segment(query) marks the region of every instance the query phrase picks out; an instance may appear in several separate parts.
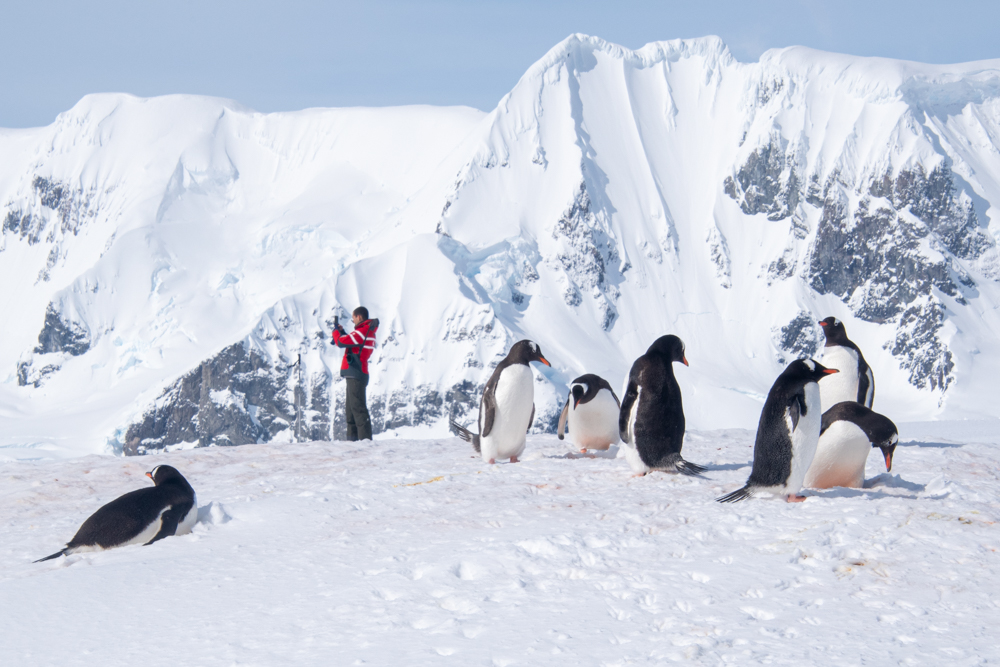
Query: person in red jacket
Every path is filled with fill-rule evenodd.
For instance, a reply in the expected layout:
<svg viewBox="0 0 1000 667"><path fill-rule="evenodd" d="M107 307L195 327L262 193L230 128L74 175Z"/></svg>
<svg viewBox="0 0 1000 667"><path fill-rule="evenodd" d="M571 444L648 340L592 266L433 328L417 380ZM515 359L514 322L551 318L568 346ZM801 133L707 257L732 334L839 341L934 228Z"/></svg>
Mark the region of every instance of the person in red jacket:
<svg viewBox="0 0 1000 667"><path fill-rule="evenodd" d="M375 347L375 338L379 323L378 319L369 319L368 308L358 307L353 312L352 318L355 328L349 335L337 321L332 334L332 342L335 346L346 348L341 366L340 375L346 379L346 398L345 402L347 433L347 440L351 441L372 439L372 429L366 399L366 390L369 380L368 361Z"/></svg>

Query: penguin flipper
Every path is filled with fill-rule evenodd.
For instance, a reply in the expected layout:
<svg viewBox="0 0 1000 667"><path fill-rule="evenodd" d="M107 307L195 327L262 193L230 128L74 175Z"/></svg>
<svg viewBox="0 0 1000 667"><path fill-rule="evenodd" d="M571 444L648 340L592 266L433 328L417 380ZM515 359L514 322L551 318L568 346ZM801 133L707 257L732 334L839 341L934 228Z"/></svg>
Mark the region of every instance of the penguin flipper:
<svg viewBox="0 0 1000 667"><path fill-rule="evenodd" d="M530 432L530 429L533 423L535 414L535 406L536 405L532 404L532 410L531 414L526 431L526 432Z"/></svg>
<svg viewBox="0 0 1000 667"><path fill-rule="evenodd" d="M619 416L619 434L623 442L631 442L629 431L629 423L631 416L632 408L638 396L638 387L636 382L630 378L621 406Z"/></svg>
<svg viewBox="0 0 1000 667"><path fill-rule="evenodd" d="M567 399L566 403L560 415L558 423L557 433L559 441L564 439L565 428L568 416L569 403L569 399Z"/></svg>
<svg viewBox="0 0 1000 667"><path fill-rule="evenodd" d="M161 522L159 532L149 541L143 545L149 545L166 537L175 535L177 527L181 518L186 515L191 508L191 502L172 506L160 515Z"/></svg>
<svg viewBox="0 0 1000 667"><path fill-rule="evenodd" d="M43 558L33 561L33 563L37 563L46 561L51 560L67 554L68 547L53 554Z"/></svg>
<svg viewBox="0 0 1000 667"><path fill-rule="evenodd" d="M449 424L453 432L459 437L467 442L471 443L477 453L481 453L480 442L480 436L459 425L454 419L450 419Z"/></svg>
<svg viewBox="0 0 1000 667"><path fill-rule="evenodd" d="M717 502L724 503L739 502L752 497L753 493L748 485L716 499Z"/></svg>
<svg viewBox="0 0 1000 667"><path fill-rule="evenodd" d="M496 413L496 400L494 392L487 389L483 395L481 412L482 410L482 415L481 436L485 437L489 435L492 429Z"/></svg>

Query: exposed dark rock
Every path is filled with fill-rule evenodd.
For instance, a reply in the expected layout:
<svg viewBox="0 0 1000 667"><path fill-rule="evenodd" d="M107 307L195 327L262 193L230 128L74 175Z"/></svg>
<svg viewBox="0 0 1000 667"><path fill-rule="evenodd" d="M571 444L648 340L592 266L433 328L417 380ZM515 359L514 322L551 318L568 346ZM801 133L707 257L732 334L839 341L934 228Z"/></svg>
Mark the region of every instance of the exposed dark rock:
<svg viewBox="0 0 1000 667"><path fill-rule="evenodd" d="M956 186L956 177L944 162L928 171L921 166L886 174L859 185L847 185L838 173L831 174L823 184L815 173L802 188L792 154L783 149L781 138L773 137L767 145L757 149L724 183L724 190L749 215L764 213L773 221L789 217L801 200L821 210L820 219L800 276L819 294L833 294L849 305L857 318L876 323L897 322L896 339L887 347L909 373L911 382L916 386L944 391L951 382L952 357L939 335L945 317L943 306L925 300L936 291L963 303L975 282L957 260L976 260L995 246L993 238L981 228L971 195ZM800 269L794 239L778 258L766 265L768 282L790 278ZM796 341L796 326L775 333L776 346L790 353L802 348ZM791 235L800 240L807 238L810 232L803 215L792 216ZM852 205L851 187L862 198Z"/></svg>
<svg viewBox="0 0 1000 667"><path fill-rule="evenodd" d="M772 335L775 345L779 349L778 362L785 365L796 359L815 357L822 346L822 337L816 317L810 313L801 310L789 323L780 328L772 331Z"/></svg>
<svg viewBox="0 0 1000 667"><path fill-rule="evenodd" d="M289 428L294 429L292 440L328 440L330 434L328 376L322 375L304 378L297 363L273 365L243 341L227 348L167 388L140 421L128 427L124 440L124 453L128 455L143 454L181 443L195 443L199 446L217 445L222 446L267 442Z"/></svg>
<svg viewBox="0 0 1000 667"><path fill-rule="evenodd" d="M90 349L91 341L90 332L84 325L67 319L50 303L47 308L43 327L38 337L39 344L33 351L38 354L47 354L57 352L65 352L73 356L82 355Z"/></svg>
<svg viewBox="0 0 1000 667"><path fill-rule="evenodd" d="M618 314L614 304L619 292L610 284L607 266L617 267L621 262L614 240L599 218L591 209L591 201L585 183L581 183L572 203L557 222L553 230L553 237L564 241L563 250L556 255L555 260L565 273L570 283L563 296L568 306L577 307L583 302L582 294L587 293L593 294L602 317L601 326L607 331L613 326Z"/></svg>
<svg viewBox="0 0 1000 667"><path fill-rule="evenodd" d="M737 171L734 177L727 177L724 182L724 192L739 204L744 213L751 215L766 213L769 220L777 221L790 217L797 206L801 196L799 179L796 173L794 157L785 154L781 138L775 135L767 145L757 148Z"/></svg>
<svg viewBox="0 0 1000 667"><path fill-rule="evenodd" d="M944 392L954 379L952 373L954 366L952 353L941 341L938 334L944 322L945 308L931 297L906 309L900 317L895 339L885 344L885 348L900 360L901 367L909 371L909 381L915 386Z"/></svg>

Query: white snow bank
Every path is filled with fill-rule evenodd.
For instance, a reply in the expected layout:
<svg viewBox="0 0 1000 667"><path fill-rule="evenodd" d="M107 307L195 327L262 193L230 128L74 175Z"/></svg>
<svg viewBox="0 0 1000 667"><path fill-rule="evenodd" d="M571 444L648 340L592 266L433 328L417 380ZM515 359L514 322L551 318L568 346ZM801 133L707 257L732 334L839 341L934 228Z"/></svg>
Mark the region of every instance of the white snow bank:
<svg viewBox="0 0 1000 667"><path fill-rule="evenodd" d="M0 547L0 664L125 665L533 664L650 664L694 659L698 664L974 664L993 654L999 617L1000 421L903 425L892 474L886 474L878 456L870 457L867 488L818 491L799 506L764 499L720 506L713 498L742 484L748 475L754 433L742 430L689 433L684 456L710 468L707 480L657 474L635 479L622 459L575 459L553 436L530 436L523 464L487 466L457 439L267 445L189 450L140 459L101 457L0 463L0 523L6 527ZM80 555L39 564L30 562L57 550L91 512L118 495L148 483L142 472L165 461L181 470L194 485L202 506L195 532L147 546Z"/></svg>

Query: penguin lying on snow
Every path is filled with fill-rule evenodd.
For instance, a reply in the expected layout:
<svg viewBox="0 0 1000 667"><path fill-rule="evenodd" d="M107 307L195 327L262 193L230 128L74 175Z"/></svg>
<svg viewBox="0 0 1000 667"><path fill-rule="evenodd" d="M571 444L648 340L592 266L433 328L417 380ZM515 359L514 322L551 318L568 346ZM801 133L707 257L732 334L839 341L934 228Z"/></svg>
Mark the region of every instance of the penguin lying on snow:
<svg viewBox="0 0 1000 667"><path fill-rule="evenodd" d="M533 387L534 381L528 362L536 361L552 366L542 354L538 345L531 340L521 340L513 345L507 356L498 364L486 385L481 401L478 424L480 433L475 434L450 419L451 427L459 437L471 443L484 460L493 465L498 458L508 458L515 464L525 447L526 434L534 419Z"/></svg>
<svg viewBox="0 0 1000 667"><path fill-rule="evenodd" d="M687 475L700 475L705 469L701 466L685 461L680 455L685 431L685 423L680 388L674 376L672 364L679 361L687 366L683 342L677 336L668 335L658 338L632 366L619 416L619 432L624 445L625 457L638 476L653 470L681 473Z"/></svg>
<svg viewBox="0 0 1000 667"><path fill-rule="evenodd" d="M36 562L40 562L79 552L96 551L135 544L147 545L168 536L190 533L197 519L196 494L185 478L173 467L161 464L145 474L153 480L155 487L139 489L125 494L101 507L84 522L70 542L61 550Z"/></svg>
<svg viewBox="0 0 1000 667"><path fill-rule="evenodd" d="M824 412L842 401L856 401L868 408L872 408L875 388L873 373L860 350L847 336L844 324L834 317L828 317L818 323L822 326L826 341L820 361L826 367L836 369L839 373L820 382L820 396Z"/></svg>
<svg viewBox="0 0 1000 667"><path fill-rule="evenodd" d="M720 502L740 501L762 492L786 496L787 502L799 502L806 499L798 494L816 451L821 425L820 399L818 381L827 375L837 373L837 369L828 369L812 360L801 359L792 362L777 378L768 395L760 417L756 438L752 471L745 486L716 500Z"/></svg>
<svg viewBox="0 0 1000 667"><path fill-rule="evenodd" d="M804 480L804 486L814 488L829 488L837 486L858 488L863 485L866 460L873 447L882 451L887 471L891 471L893 453L898 441L898 432L894 423L886 417L873 411L854 401L846 401L837 404L823 414L817 450Z"/></svg>
<svg viewBox="0 0 1000 667"><path fill-rule="evenodd" d="M585 374L572 381L569 396L558 421L558 438L562 440L568 422L570 438L583 453L588 449L605 450L619 441L618 424L620 409L620 402L609 383L605 379L593 374Z"/></svg>

